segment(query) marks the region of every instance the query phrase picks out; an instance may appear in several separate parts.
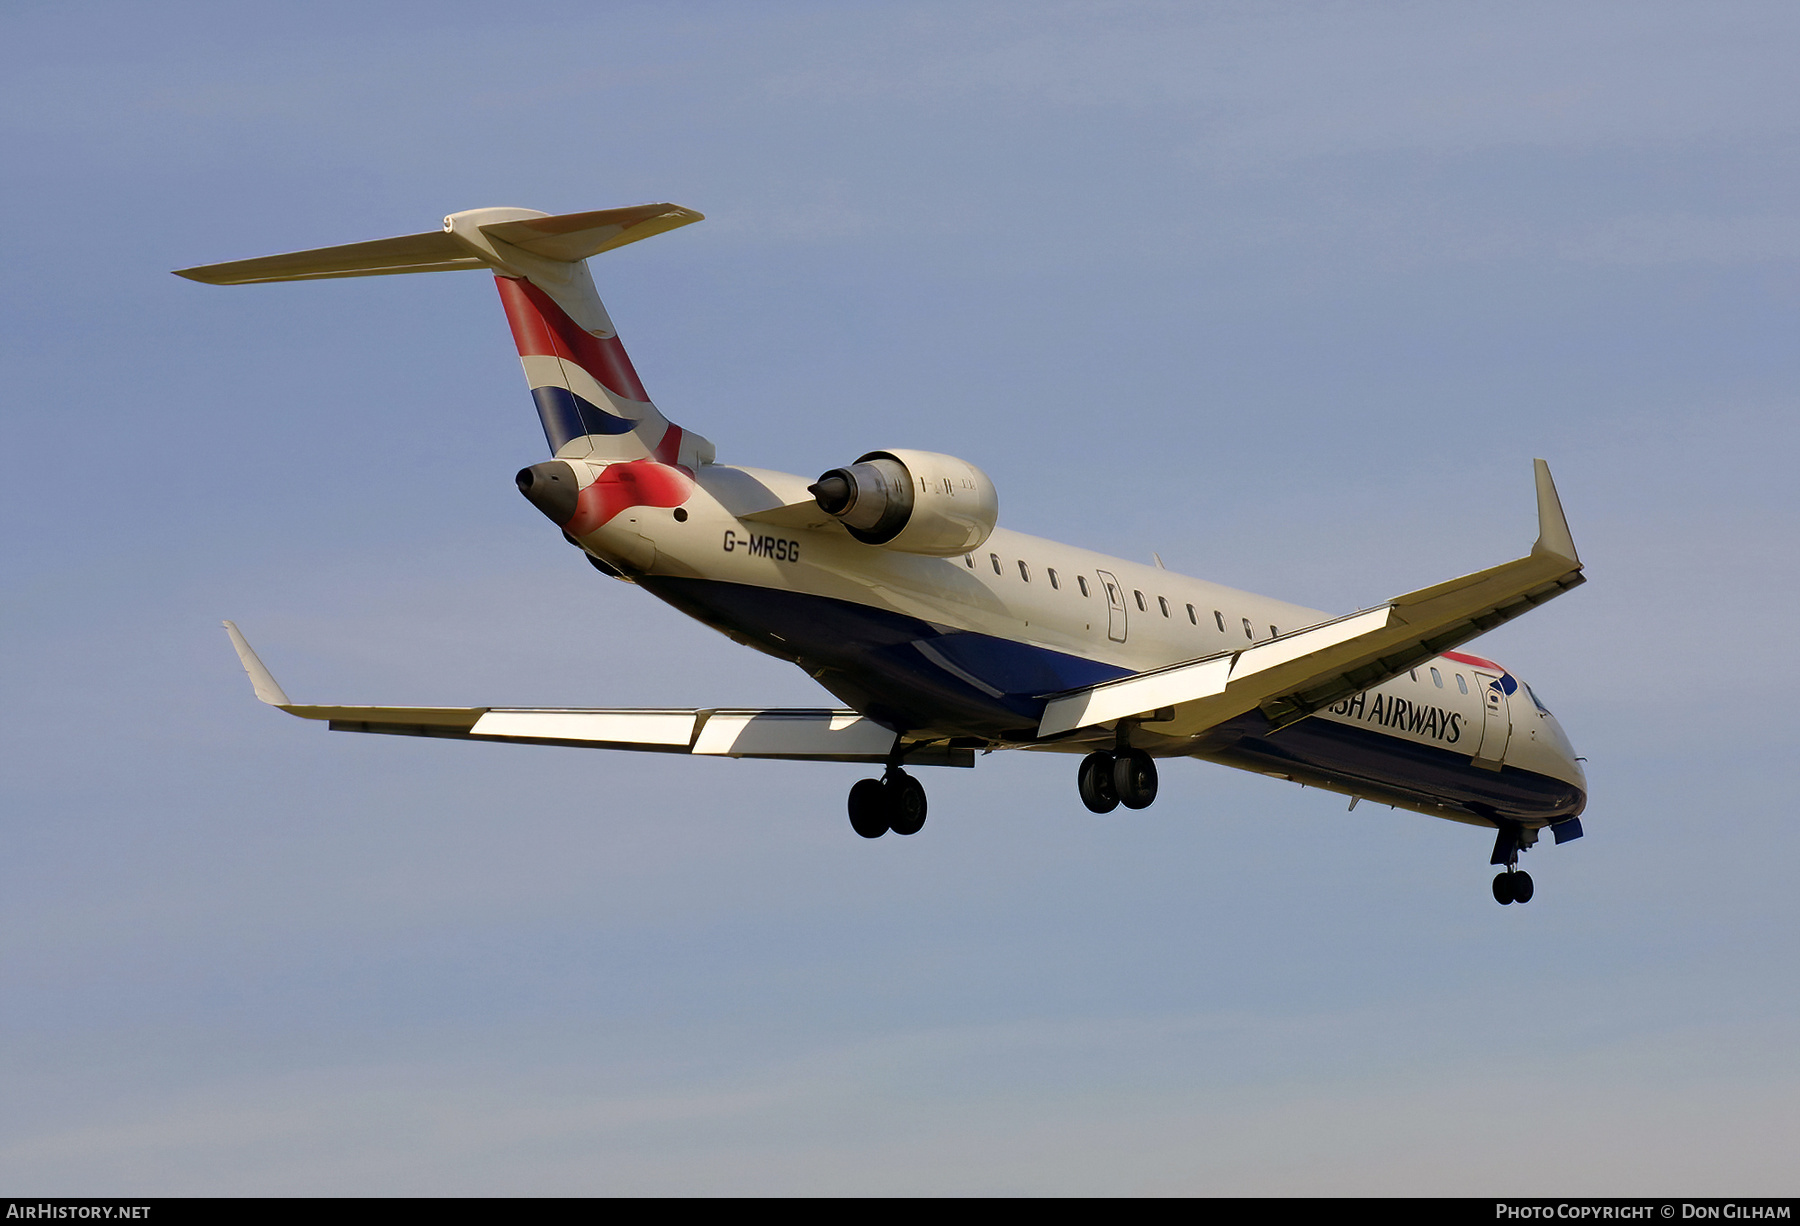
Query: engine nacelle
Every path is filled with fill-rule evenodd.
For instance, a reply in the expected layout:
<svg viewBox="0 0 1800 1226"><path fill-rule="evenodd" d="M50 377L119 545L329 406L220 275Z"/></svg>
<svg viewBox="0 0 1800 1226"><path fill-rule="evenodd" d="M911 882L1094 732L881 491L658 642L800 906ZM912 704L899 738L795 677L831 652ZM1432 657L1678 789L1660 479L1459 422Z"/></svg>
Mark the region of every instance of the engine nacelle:
<svg viewBox="0 0 1800 1226"><path fill-rule="evenodd" d="M905 552L945 557L968 552L984 543L997 524L997 492L988 476L973 465L950 455L910 450L869 452L852 465L824 473L810 489L821 509L838 519L856 540Z"/></svg>

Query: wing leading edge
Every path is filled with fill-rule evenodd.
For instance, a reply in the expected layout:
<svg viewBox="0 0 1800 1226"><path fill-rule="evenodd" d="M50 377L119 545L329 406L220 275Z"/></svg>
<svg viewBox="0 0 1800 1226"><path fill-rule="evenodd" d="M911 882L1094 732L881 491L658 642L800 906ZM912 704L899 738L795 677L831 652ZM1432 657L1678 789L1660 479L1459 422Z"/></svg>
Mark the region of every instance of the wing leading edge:
<svg viewBox="0 0 1800 1226"><path fill-rule="evenodd" d="M292 703L233 622L223 623L259 700L301 718L327 721L330 730L486 741L765 759L884 763L895 748L896 734L851 710L802 708L746 709L564 709L542 708L329 706ZM930 744L906 748L906 765L973 766L974 751Z"/></svg>
<svg viewBox="0 0 1800 1226"><path fill-rule="evenodd" d="M1292 724L1336 702L1391 679L1583 583L1579 559L1546 462L1533 460L1540 536L1524 558L1394 598L1385 605L1329 621L1237 651L1178 664L1058 695L1048 703L1038 731L1045 738L1123 719L1140 718L1148 730L1173 736L1195 736L1229 719L1260 708L1276 728Z"/></svg>

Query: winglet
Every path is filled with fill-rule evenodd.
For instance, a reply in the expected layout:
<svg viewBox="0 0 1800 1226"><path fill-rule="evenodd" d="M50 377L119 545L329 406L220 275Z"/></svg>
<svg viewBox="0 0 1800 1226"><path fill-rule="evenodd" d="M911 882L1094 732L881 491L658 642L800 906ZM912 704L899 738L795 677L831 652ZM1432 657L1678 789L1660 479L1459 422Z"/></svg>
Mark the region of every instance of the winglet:
<svg viewBox="0 0 1800 1226"><path fill-rule="evenodd" d="M1538 508L1539 536L1532 549L1534 555L1550 554L1567 559L1578 567L1581 565L1548 465L1543 459L1534 459L1534 468Z"/></svg>
<svg viewBox="0 0 1800 1226"><path fill-rule="evenodd" d="M222 623L252 684L256 697L266 704L286 708L292 704L267 668L256 655L238 628L232 621L227 620Z"/></svg>

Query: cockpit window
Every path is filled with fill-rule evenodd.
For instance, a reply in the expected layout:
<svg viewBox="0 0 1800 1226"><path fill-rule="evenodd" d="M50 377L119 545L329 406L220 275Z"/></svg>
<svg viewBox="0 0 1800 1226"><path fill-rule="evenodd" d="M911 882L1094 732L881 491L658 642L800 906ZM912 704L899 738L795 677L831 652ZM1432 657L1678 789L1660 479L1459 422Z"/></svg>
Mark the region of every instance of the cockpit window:
<svg viewBox="0 0 1800 1226"><path fill-rule="evenodd" d="M1531 688L1528 683L1524 683L1524 688L1539 712L1545 715L1550 715L1549 711Z"/></svg>

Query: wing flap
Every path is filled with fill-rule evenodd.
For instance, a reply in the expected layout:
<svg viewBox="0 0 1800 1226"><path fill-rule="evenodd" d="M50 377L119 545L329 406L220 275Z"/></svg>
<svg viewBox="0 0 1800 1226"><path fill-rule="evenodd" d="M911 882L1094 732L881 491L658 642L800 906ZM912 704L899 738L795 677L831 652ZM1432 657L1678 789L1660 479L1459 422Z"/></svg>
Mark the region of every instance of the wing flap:
<svg viewBox="0 0 1800 1226"><path fill-rule="evenodd" d="M508 739L606 746L689 749L700 714L691 710L531 710L489 709L472 727L469 734L476 739Z"/></svg>
<svg viewBox="0 0 1800 1226"><path fill-rule="evenodd" d="M693 748L695 754L740 757L822 757L840 760L883 761L894 745L894 734L876 723L848 710L777 710L715 711L706 719Z"/></svg>

